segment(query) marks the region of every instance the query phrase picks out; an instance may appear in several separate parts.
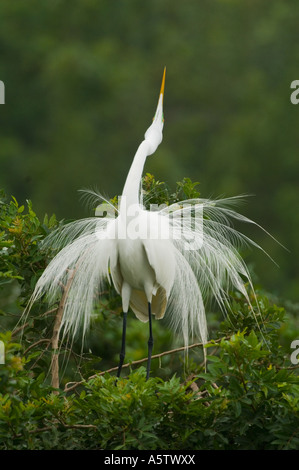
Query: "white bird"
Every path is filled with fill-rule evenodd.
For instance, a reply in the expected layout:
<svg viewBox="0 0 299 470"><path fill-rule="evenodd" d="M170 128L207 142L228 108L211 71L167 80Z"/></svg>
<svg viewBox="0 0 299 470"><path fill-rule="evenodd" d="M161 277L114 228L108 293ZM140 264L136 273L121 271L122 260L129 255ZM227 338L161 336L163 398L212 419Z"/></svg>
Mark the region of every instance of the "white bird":
<svg viewBox="0 0 299 470"><path fill-rule="evenodd" d="M50 302L56 301L61 295L61 285L68 286L61 327L67 333L75 334L81 327L84 335L90 325L90 319L100 291L107 279L121 296L123 313L123 330L121 351L117 376L120 375L125 355L126 319L130 307L138 319L149 324L147 379L150 373L150 364L153 345L152 318L162 319L166 311L172 327L181 334L186 347L190 338L198 338L205 344L208 338L205 305L209 298L214 297L223 311L229 310L228 293L231 287L241 292L247 300L249 307L253 311L245 285L245 281L253 291L253 287L249 272L238 250L241 243L257 245L232 227L231 220L255 223L230 208L239 198L230 198L218 200L195 199L160 208L155 211L145 210L142 203L141 188L142 173L147 156L153 154L161 143L164 122L163 108L165 68L155 116L136 152L124 186L117 216L93 217L73 222L54 232L45 239L44 246L60 250L47 267L37 283L30 305L46 292ZM107 205L111 204L103 198Z"/></svg>

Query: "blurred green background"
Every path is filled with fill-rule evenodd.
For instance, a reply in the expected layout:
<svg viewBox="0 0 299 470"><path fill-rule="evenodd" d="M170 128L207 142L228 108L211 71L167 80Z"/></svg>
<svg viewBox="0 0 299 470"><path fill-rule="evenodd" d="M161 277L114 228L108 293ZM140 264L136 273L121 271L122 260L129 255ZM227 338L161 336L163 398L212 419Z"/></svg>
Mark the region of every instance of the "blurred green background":
<svg viewBox="0 0 299 470"><path fill-rule="evenodd" d="M0 106L0 186L19 200L32 199L35 209L39 215L56 213L57 217L66 219L83 217L90 214L81 203L77 189L92 187L111 197L120 193L133 156L152 118L157 102L163 67L167 65L164 140L155 155L148 159L145 170L172 186L185 176L200 182L201 197L232 196L245 193L254 195L240 210L263 226L290 251L285 250L261 231L250 226L244 228L246 234L255 239L277 261L278 268L261 253L253 252L247 255L258 282L275 295L297 302L298 298L299 222L298 148L299 107L290 102L290 83L299 77L299 3L295 1L221 0L189 0L185 2L170 0L143 2L139 0L90 0L14 1L2 0L0 4L0 78L5 84L5 105Z"/></svg>

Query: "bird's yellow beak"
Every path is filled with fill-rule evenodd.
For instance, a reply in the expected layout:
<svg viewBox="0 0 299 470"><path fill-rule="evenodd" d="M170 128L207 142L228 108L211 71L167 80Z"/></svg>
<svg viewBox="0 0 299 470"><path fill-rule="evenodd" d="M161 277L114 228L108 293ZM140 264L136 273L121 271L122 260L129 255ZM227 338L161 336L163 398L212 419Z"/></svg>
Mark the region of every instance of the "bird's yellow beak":
<svg viewBox="0 0 299 470"><path fill-rule="evenodd" d="M166 67L164 67L164 71L163 74L161 87L160 91L160 95L162 95L162 101L163 103L164 95L165 81L166 71Z"/></svg>
<svg viewBox="0 0 299 470"><path fill-rule="evenodd" d="M164 93L165 85L166 67L164 67L164 71L163 74L161 87L159 97L158 103L155 115L153 119L153 121L160 122L164 123L163 106Z"/></svg>
<svg viewBox="0 0 299 470"><path fill-rule="evenodd" d="M147 155L153 154L159 145L162 141L163 137L162 133L164 124L163 105L165 83L166 67L164 69L161 87L159 97L158 103L154 117L151 126L147 130L144 136L149 146Z"/></svg>

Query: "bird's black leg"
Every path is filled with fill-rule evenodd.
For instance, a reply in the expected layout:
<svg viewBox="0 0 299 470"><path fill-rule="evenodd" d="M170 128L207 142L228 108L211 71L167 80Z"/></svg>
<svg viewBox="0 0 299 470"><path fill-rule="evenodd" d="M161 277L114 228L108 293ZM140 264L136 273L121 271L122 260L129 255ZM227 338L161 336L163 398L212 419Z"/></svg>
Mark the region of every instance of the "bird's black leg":
<svg viewBox="0 0 299 470"><path fill-rule="evenodd" d="M153 345L152 323L151 307L151 303L149 302L148 302L148 306L149 322L149 331L148 350L148 354L147 371L146 380L148 380L150 372L151 360Z"/></svg>
<svg viewBox="0 0 299 470"><path fill-rule="evenodd" d="M127 312L124 312L123 315L123 324L122 339L122 343L120 355L120 359L117 373L117 377L120 377L120 375L122 368L125 356L125 350L126 332L127 314Z"/></svg>

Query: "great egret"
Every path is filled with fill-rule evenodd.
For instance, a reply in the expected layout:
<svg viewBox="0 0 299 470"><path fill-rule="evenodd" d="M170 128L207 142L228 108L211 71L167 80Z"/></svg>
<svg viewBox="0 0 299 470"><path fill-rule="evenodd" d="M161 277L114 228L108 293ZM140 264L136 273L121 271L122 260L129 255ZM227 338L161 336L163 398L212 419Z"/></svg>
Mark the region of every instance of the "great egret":
<svg viewBox="0 0 299 470"><path fill-rule="evenodd" d="M147 379L150 373L150 364L153 345L152 318L162 319L167 308L171 326L181 334L186 347L190 336L197 337L205 344L208 336L205 309L205 303L212 295L224 311L228 308L228 292L231 286L242 293L253 311L245 285L245 280L253 290L249 272L238 251L240 243L256 244L233 228L231 220L255 223L234 211L231 207L239 198L231 198L215 200L195 199L160 208L155 211L147 210L142 206L141 187L142 173L147 156L153 154L161 142L164 122L163 108L165 68L155 116L135 154L124 186L117 216L93 217L73 222L54 232L46 238L44 245L60 250L47 267L37 283L31 299L31 304L46 292L50 301L55 301L61 293L61 285L67 286L61 326L65 333L75 333L83 326L83 336L89 326L91 314L99 292L107 278L122 297L123 321L122 343L117 376L120 375L125 355L125 342L127 314L130 306L139 320L149 323Z"/></svg>

